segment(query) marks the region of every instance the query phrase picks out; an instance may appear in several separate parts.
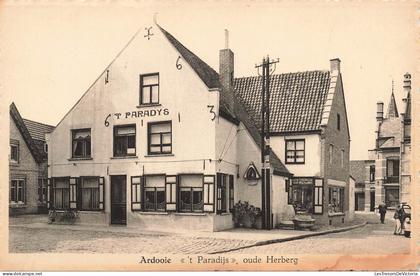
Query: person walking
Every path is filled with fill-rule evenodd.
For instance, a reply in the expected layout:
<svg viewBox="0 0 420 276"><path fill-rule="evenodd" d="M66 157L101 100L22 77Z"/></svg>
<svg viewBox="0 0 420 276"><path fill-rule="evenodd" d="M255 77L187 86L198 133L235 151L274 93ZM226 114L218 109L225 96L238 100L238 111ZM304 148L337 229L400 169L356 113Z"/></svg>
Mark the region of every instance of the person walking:
<svg viewBox="0 0 420 276"><path fill-rule="evenodd" d="M394 215L395 226L394 231L394 235L400 235L402 230L401 223L401 206L400 204L396 207Z"/></svg>
<svg viewBox="0 0 420 276"><path fill-rule="evenodd" d="M380 220L383 225L384 223L384 221L387 208L385 203L383 201L380 205L379 203L378 210L380 214Z"/></svg>

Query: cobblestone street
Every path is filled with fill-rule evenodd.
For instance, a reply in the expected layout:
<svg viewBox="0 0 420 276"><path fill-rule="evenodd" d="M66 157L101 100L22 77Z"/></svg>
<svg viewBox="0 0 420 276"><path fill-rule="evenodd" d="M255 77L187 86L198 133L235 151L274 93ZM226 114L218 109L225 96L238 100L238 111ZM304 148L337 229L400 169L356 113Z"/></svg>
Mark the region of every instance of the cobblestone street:
<svg viewBox="0 0 420 276"><path fill-rule="evenodd" d="M410 239L393 235L393 225L391 219L384 225L379 223L376 215L358 216L357 221L368 221L368 225L350 231L291 241L262 246L255 246L243 249L239 248L255 245L258 242L271 239L277 239L283 234L289 237L311 233L307 231L273 230L268 232L259 230L242 230L213 233L179 234L148 231L137 232L125 227L109 227L84 229L66 225L48 225L37 217L13 218L13 222L10 226L9 247L11 253L58 252L81 253L102 253L185 254L211 253L232 250L231 253L256 254L274 253L325 254L343 253L348 254L365 254L401 252L408 252Z"/></svg>

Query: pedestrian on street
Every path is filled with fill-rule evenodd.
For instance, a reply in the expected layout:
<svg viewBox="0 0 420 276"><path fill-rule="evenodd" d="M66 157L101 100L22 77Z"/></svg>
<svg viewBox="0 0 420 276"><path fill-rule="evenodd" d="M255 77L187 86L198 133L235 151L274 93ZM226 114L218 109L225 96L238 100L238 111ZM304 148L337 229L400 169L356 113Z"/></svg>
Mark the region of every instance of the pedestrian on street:
<svg viewBox="0 0 420 276"><path fill-rule="evenodd" d="M400 235L402 230L401 223L401 206L400 204L396 207L394 215L395 226L394 231L394 235Z"/></svg>
<svg viewBox="0 0 420 276"><path fill-rule="evenodd" d="M383 201L380 205L379 203L378 209L380 214L380 220L383 225L384 223L384 221L387 208L385 203Z"/></svg>

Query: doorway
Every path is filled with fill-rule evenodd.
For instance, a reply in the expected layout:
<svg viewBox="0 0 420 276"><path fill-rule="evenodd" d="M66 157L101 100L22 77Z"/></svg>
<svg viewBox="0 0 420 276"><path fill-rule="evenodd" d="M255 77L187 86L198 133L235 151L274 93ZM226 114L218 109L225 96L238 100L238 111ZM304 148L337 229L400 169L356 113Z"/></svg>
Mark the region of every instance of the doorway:
<svg viewBox="0 0 420 276"><path fill-rule="evenodd" d="M372 211L372 213L375 209L375 193L376 192L372 191L370 193L370 211Z"/></svg>
<svg viewBox="0 0 420 276"><path fill-rule="evenodd" d="M126 175L115 175L111 177L111 224L119 224L126 225Z"/></svg>

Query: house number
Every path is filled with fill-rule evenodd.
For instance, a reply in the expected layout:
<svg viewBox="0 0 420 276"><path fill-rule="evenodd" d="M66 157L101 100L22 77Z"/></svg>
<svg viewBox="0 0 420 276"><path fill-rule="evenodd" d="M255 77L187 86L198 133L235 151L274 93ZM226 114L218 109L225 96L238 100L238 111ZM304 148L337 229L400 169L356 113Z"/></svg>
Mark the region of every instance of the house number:
<svg viewBox="0 0 420 276"><path fill-rule="evenodd" d="M210 119L213 121L215 120L217 114L214 112L214 105L208 105L206 106L210 109L209 112L214 116Z"/></svg>
<svg viewBox="0 0 420 276"><path fill-rule="evenodd" d="M180 55L177 59L176 64L176 68L179 70L183 69L182 68L182 64L179 63L179 62L181 58L181 57Z"/></svg>

